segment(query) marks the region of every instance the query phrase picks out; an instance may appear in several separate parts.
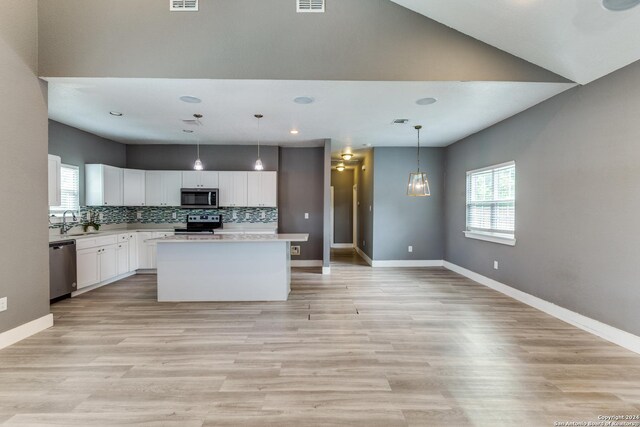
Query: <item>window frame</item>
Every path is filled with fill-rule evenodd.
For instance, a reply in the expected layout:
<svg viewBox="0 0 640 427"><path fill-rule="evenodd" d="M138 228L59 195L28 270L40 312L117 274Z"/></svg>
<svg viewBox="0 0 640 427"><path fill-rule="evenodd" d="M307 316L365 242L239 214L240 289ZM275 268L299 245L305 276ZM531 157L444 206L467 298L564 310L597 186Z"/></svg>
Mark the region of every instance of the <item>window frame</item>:
<svg viewBox="0 0 640 427"><path fill-rule="evenodd" d="M49 207L49 217L51 221L56 219L61 221L63 213L68 210L72 212L79 217L81 207L80 206L80 167L75 165L61 163L61 176L62 174L62 169L66 168L69 169L73 169L76 171L78 179L77 198L77 203L74 209L55 209L56 207ZM62 185L62 179L61 181L61 187ZM51 222L56 222L55 220Z"/></svg>
<svg viewBox="0 0 640 427"><path fill-rule="evenodd" d="M465 183L465 227L464 234L466 238L486 241L511 246L515 246L516 242L515 218L516 206L516 200L515 187L517 180L515 173L516 161L510 161L472 170L466 172ZM512 233L500 231L478 229L469 226L469 208L470 204L468 200L469 198L469 180L472 175L488 171L493 171L513 166L514 170L514 196L513 200L514 212L514 229ZM491 203L496 204L497 200L492 200ZM492 212L491 217L493 223L494 215Z"/></svg>

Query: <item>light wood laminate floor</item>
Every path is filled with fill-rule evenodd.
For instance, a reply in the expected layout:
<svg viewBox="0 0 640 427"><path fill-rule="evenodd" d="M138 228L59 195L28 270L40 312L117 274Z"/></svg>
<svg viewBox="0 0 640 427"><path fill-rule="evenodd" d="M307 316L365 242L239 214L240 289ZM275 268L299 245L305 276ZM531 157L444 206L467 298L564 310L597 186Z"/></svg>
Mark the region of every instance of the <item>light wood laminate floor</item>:
<svg viewBox="0 0 640 427"><path fill-rule="evenodd" d="M182 426L323 425L350 426L552 426L554 421L595 420L598 415L640 414L640 357L444 269L370 269L349 251L336 254L331 277L312 269L294 269L291 300L281 303L156 303L155 276L136 276L53 306L56 326L0 352L0 422L9 425L50 425L73 426L116 425Z"/></svg>

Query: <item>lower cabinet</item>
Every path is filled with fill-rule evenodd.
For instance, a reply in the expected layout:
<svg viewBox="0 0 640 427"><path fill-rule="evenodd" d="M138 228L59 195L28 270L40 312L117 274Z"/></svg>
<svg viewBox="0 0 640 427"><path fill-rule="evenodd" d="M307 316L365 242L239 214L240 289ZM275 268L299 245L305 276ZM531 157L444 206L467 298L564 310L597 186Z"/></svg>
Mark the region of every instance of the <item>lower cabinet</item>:
<svg viewBox="0 0 640 427"><path fill-rule="evenodd" d="M117 258L117 245L112 245L100 248L99 258L100 262L100 281L102 282L113 278L118 275Z"/></svg>
<svg viewBox="0 0 640 427"><path fill-rule="evenodd" d="M123 242L119 242L117 248L116 252L117 256L116 255L117 261L117 275L122 275L126 274L130 272L129 259L129 252L130 246L128 241Z"/></svg>
<svg viewBox="0 0 640 427"><path fill-rule="evenodd" d="M77 289L79 289L93 285L100 282L100 259L99 261L100 248L89 248L91 249L77 250Z"/></svg>
<svg viewBox="0 0 640 427"><path fill-rule="evenodd" d="M139 267L138 242L138 238L137 233L131 233L127 235L129 258L129 271L132 272L136 271Z"/></svg>

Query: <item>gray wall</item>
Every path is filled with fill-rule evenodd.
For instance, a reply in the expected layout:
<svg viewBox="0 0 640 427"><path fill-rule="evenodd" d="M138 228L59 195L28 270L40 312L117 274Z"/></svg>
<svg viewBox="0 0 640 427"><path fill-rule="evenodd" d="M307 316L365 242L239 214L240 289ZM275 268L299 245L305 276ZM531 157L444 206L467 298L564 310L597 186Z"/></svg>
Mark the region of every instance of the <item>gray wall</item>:
<svg viewBox="0 0 640 427"><path fill-rule="evenodd" d="M448 147L446 157L446 203L447 233L445 258L451 262L563 307L635 334L640 334L640 285L640 247L637 243L639 234L637 226L640 209L640 127L638 119L640 108L640 61L588 85L573 89L495 126ZM464 238L462 231L465 227L465 171L511 160L516 161L516 246L512 247ZM500 269L493 270L493 260L498 260Z"/></svg>
<svg viewBox="0 0 640 427"><path fill-rule="evenodd" d="M328 2L325 14L296 14L294 0L209 0L200 2L200 13L169 13L168 1L148 0L39 0L39 31L40 75L51 77L105 77L330 80L476 81L481 80L530 81L565 81L552 73L465 35L387 0L334 0Z"/></svg>
<svg viewBox="0 0 640 427"><path fill-rule="evenodd" d="M0 223L0 297L8 297L8 310L0 314L0 333L49 314L48 237L46 216L47 210L47 114L46 85L37 79L37 0L4 0L0 17L0 143L0 197L5 218ZM27 226L17 226L18 222Z"/></svg>
<svg viewBox="0 0 640 427"><path fill-rule="evenodd" d="M406 195L409 173L416 171L416 148L374 148L375 170L374 175L374 213L373 238L375 245L372 259L377 260L442 260L444 255L444 174L443 170L444 148L421 149L421 170L427 173L432 196L428 197L410 197ZM413 252L409 253L407 248L413 245Z"/></svg>
<svg viewBox="0 0 640 427"><path fill-rule="evenodd" d="M334 243L352 243L353 239L353 198L354 170L348 169L342 172L335 170L331 171L331 184L334 189Z"/></svg>
<svg viewBox="0 0 640 427"><path fill-rule="evenodd" d="M96 163L120 167L126 167L126 145L106 139L100 137L60 123L49 119L49 154L54 154L60 156L63 163L78 166L80 174L80 203L83 207L85 203L85 190L84 165Z"/></svg>
<svg viewBox="0 0 640 427"><path fill-rule="evenodd" d="M188 170L192 169L197 156L197 149L195 145L126 145L126 163L128 168L150 170ZM228 171L241 170L253 170L254 165L257 158L257 146L253 145L236 146L214 145L204 146L200 145L200 155L206 170ZM266 171L278 171L278 147L266 146L261 148L260 153Z"/></svg>
<svg viewBox="0 0 640 427"><path fill-rule="evenodd" d="M366 151L363 159L357 170L358 202L358 240L357 245L369 258L373 258L373 250L374 246L373 235L373 224L374 182L373 178L374 170L374 149Z"/></svg>
<svg viewBox="0 0 640 427"><path fill-rule="evenodd" d="M279 192L278 196L279 216L279 233L310 233L309 241L301 244L301 257L292 257L293 260L323 260L324 208L324 162L324 148L280 148ZM311 215L307 221L304 217L305 211Z"/></svg>

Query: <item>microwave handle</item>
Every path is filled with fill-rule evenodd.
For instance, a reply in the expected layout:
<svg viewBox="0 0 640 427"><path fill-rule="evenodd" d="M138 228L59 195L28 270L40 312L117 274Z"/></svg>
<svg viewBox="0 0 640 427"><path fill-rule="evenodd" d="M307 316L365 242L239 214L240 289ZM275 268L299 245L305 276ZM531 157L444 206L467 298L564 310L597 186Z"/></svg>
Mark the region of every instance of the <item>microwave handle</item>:
<svg viewBox="0 0 640 427"><path fill-rule="evenodd" d="M212 202L212 192L208 192L208 205L211 206Z"/></svg>

